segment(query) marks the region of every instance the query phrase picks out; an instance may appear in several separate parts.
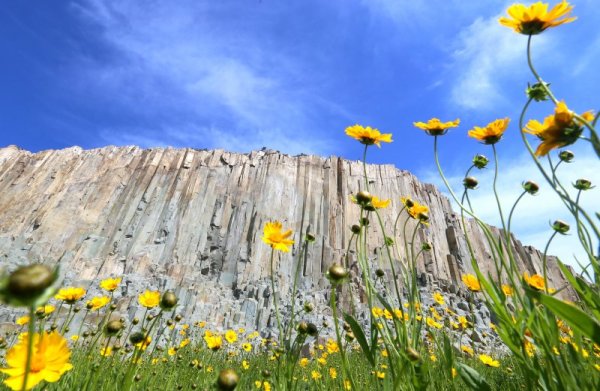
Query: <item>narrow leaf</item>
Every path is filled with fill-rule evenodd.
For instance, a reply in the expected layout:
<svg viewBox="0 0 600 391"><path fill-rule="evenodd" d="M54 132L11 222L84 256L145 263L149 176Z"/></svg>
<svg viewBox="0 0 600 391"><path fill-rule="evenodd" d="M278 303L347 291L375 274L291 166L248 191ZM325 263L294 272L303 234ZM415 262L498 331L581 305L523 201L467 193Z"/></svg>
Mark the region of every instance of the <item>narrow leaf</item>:
<svg viewBox="0 0 600 391"><path fill-rule="evenodd" d="M358 322L348 313L344 313L344 320L347 322L351 329L365 355L373 367L375 364L375 362L370 349L369 345L362 329Z"/></svg>

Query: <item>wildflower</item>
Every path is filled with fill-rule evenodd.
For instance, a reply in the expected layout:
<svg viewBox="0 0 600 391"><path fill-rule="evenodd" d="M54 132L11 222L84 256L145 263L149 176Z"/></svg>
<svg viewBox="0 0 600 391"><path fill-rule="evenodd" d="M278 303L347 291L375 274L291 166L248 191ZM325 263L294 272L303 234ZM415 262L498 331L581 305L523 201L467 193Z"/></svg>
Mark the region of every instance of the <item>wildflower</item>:
<svg viewBox="0 0 600 391"><path fill-rule="evenodd" d="M536 35L548 28L557 26L574 21L577 18L569 16L573 8L567 1L563 0L548 12L548 4L540 2L534 3L528 7L522 4L514 4L509 7L507 11L510 18L502 17L499 20L501 25L511 28L516 32L526 35Z"/></svg>
<svg viewBox="0 0 600 391"><path fill-rule="evenodd" d="M509 285L503 284L502 286L502 290L505 295L508 296L512 296L514 292L513 288Z"/></svg>
<svg viewBox="0 0 600 391"><path fill-rule="evenodd" d="M344 380L344 389L348 391L352 389L351 384L352 383L348 380ZM598 365L597 364L595 365L599 367L596 369L600 370L600 366Z"/></svg>
<svg viewBox="0 0 600 391"><path fill-rule="evenodd" d="M48 304L41 306L36 309L36 315L39 317L44 317L54 312L55 308L53 305L49 305Z"/></svg>
<svg viewBox="0 0 600 391"><path fill-rule="evenodd" d="M435 329L440 329L442 328L442 324L439 323L434 320L433 318L427 317L426 320L427 325L430 327L437 328Z"/></svg>
<svg viewBox="0 0 600 391"><path fill-rule="evenodd" d="M57 286L60 282L58 275L58 269L51 270L49 266L41 264L30 264L32 265L22 266L17 269L6 277L2 276L2 281L0 281L0 302L2 302L16 306L34 307L46 302L55 293Z"/></svg>
<svg viewBox="0 0 600 391"><path fill-rule="evenodd" d="M299 363L300 367L304 368L305 367L309 364L309 362L308 358L301 358L299 361Z"/></svg>
<svg viewBox="0 0 600 391"><path fill-rule="evenodd" d="M174 347L170 347L167 352L168 355L170 356L174 356L177 352L177 351Z"/></svg>
<svg viewBox="0 0 600 391"><path fill-rule="evenodd" d="M244 370L248 370L250 367L250 363L249 365L248 361L244 360L242 362L242 366Z"/></svg>
<svg viewBox="0 0 600 391"><path fill-rule="evenodd" d="M111 292L112 292L117 289L122 280L122 278L109 278L102 280L100 283L100 287L105 290Z"/></svg>
<svg viewBox="0 0 600 391"><path fill-rule="evenodd" d="M523 183L522 186L525 191L531 195L535 195L539 190L539 186L537 183L530 180Z"/></svg>
<svg viewBox="0 0 600 391"><path fill-rule="evenodd" d="M465 274L461 277L463 282L470 291L477 292L481 290L481 286L479 281L477 277L475 275L471 274Z"/></svg>
<svg viewBox="0 0 600 391"><path fill-rule="evenodd" d="M258 380L256 380L255 382L255 386L258 390L259 389L262 387L262 381Z"/></svg>
<svg viewBox="0 0 600 391"><path fill-rule="evenodd" d="M428 214L429 210L427 206L420 204L416 201L410 201L412 206L408 207L408 203L404 203L407 208L408 214L414 219L416 219L426 225L428 224L428 218L429 220Z"/></svg>
<svg viewBox="0 0 600 391"><path fill-rule="evenodd" d="M444 305L445 303L443 295L438 292L435 292L433 295L433 299L436 303L440 305Z"/></svg>
<svg viewBox="0 0 600 391"><path fill-rule="evenodd" d="M438 118L433 118L426 122L428 123L420 122L414 122L413 125L418 128L424 130L428 135L435 136L444 135L448 130L448 129L457 127L460 123L459 119L452 121L442 123Z"/></svg>
<svg viewBox="0 0 600 391"><path fill-rule="evenodd" d="M312 379L317 381L322 378L322 375L317 371L313 370L312 372L311 370L311 375Z"/></svg>
<svg viewBox="0 0 600 391"><path fill-rule="evenodd" d="M95 297L87 301L87 308L92 311L96 311L107 305L110 301L110 298L106 296L98 296L100 297Z"/></svg>
<svg viewBox="0 0 600 391"><path fill-rule="evenodd" d="M18 325L23 326L29 323L30 319L30 317L28 316L23 316L18 318L17 318L15 322Z"/></svg>
<svg viewBox="0 0 600 391"><path fill-rule="evenodd" d="M219 374L217 380L217 388L220 390L229 391L235 389L240 379L238 374L232 369L223 369Z"/></svg>
<svg viewBox="0 0 600 391"><path fill-rule="evenodd" d="M545 284L544 279L541 275L537 274L530 276L529 273L525 272L523 276L524 279L527 284L531 287L535 289L540 291L545 289Z"/></svg>
<svg viewBox="0 0 600 391"><path fill-rule="evenodd" d="M376 376L378 379L383 380L385 377L385 372L380 371L376 371Z"/></svg>
<svg viewBox="0 0 600 391"><path fill-rule="evenodd" d="M539 82L532 85L531 86L528 82L528 86L526 90L526 94L529 98L534 100L538 102L542 101L546 101L548 99L548 95L547 90L550 84L548 83L539 83Z"/></svg>
<svg viewBox="0 0 600 391"><path fill-rule="evenodd" d="M267 222L265 225L262 239L266 244L270 245L273 249L278 250L285 252L289 252L289 248L295 241L288 239L292 234L292 230L288 230L282 233L282 224L278 221L273 222Z"/></svg>
<svg viewBox="0 0 600 391"><path fill-rule="evenodd" d="M476 189L478 185L478 181L475 177L471 176L470 176L463 178L463 184L466 189L470 189L471 190Z"/></svg>
<svg viewBox="0 0 600 391"><path fill-rule="evenodd" d="M225 339L226 339L228 343L232 344L237 341L237 333L233 330L227 330L225 334Z"/></svg>
<svg viewBox="0 0 600 391"><path fill-rule="evenodd" d="M453 367L451 370L452 378L455 378L457 375L458 374L456 369Z"/></svg>
<svg viewBox="0 0 600 391"><path fill-rule="evenodd" d="M480 154L476 154L478 155L475 155L472 161L474 166L478 168L478 169L482 169L486 167L489 162L488 158L485 156Z"/></svg>
<svg viewBox="0 0 600 391"><path fill-rule="evenodd" d="M334 340L330 339L328 339L326 343L326 347L329 354L331 354L339 352L340 349L338 345Z"/></svg>
<svg viewBox="0 0 600 391"><path fill-rule="evenodd" d="M242 347L246 352L251 352L252 350L252 345L249 343L244 343L243 342Z"/></svg>
<svg viewBox="0 0 600 391"><path fill-rule="evenodd" d="M483 128L475 126L473 129L468 132L468 135L486 144L492 145L498 142L502 137L505 131L508 126L510 120L508 117L503 119L498 119L490 123L485 127Z"/></svg>
<svg viewBox="0 0 600 391"><path fill-rule="evenodd" d="M134 345L139 349L143 351L145 351L150 344L152 340L153 339L149 336L143 336L142 334L142 340Z"/></svg>
<svg viewBox="0 0 600 391"><path fill-rule="evenodd" d="M146 290L146 291L138 296L138 302L143 306L147 308L153 308L159 305L160 301L160 296L161 296L159 291L152 291Z"/></svg>
<svg viewBox="0 0 600 391"><path fill-rule="evenodd" d="M376 196L372 196L371 205L376 209L382 209L388 207L391 202L391 200L390 199L384 200L385 199L380 199Z"/></svg>
<svg viewBox="0 0 600 391"><path fill-rule="evenodd" d="M430 360L433 362L436 362L437 360L437 356L435 354L431 354L430 356Z"/></svg>
<svg viewBox="0 0 600 391"><path fill-rule="evenodd" d="M86 290L80 287L66 287L68 288L63 288L59 290L59 292L55 295L55 299L65 301L66 303L71 305L82 298L86 294Z"/></svg>
<svg viewBox="0 0 600 391"><path fill-rule="evenodd" d="M109 346L101 348L100 353L100 355L104 357L108 357L112 355L112 347Z"/></svg>
<svg viewBox="0 0 600 391"><path fill-rule="evenodd" d="M221 336L219 335L206 335L205 334L204 339L208 348L211 350L215 351L219 350L222 346L223 341Z"/></svg>
<svg viewBox="0 0 600 391"><path fill-rule="evenodd" d="M378 318L384 315L384 310L381 308L377 307L373 307L372 310L372 314L374 318Z"/></svg>
<svg viewBox="0 0 600 391"><path fill-rule="evenodd" d="M185 338L187 339L184 339L180 342L179 347L180 349L185 347L186 346L190 343L190 339L189 338Z"/></svg>
<svg viewBox="0 0 600 391"><path fill-rule="evenodd" d="M466 345L462 345L461 347L461 351L468 354L469 356L473 356L474 354L474 350L470 347Z"/></svg>
<svg viewBox="0 0 600 391"><path fill-rule="evenodd" d="M550 150L572 144L577 140L584 129L579 124L574 122L574 113L568 109L564 101L560 101L555 108L555 114L546 117L542 123L536 120L530 120L522 131L536 136L543 142L536 148L535 156L545 156ZM587 122L593 119L593 112L589 111L582 114L582 116Z"/></svg>
<svg viewBox="0 0 600 391"><path fill-rule="evenodd" d="M7 352L5 360L8 367L0 369L0 371L10 376L3 381L11 390L18 390L22 389L24 380L29 338L33 337L33 346L31 363L31 367L25 387L28 391L42 381L55 382L59 380L63 373L73 368L69 361L71 353L67 345L67 340L55 331L51 333L35 334L22 339Z"/></svg>
<svg viewBox="0 0 600 391"><path fill-rule="evenodd" d="M331 378L332 379L336 379L337 377L337 371L334 367L330 367L329 370L329 374Z"/></svg>
<svg viewBox="0 0 600 391"><path fill-rule="evenodd" d="M560 160L563 162L568 163L572 162L572 161L574 158L575 157L573 152L568 150L562 150L564 151L560 151L558 155Z"/></svg>
<svg viewBox="0 0 600 391"><path fill-rule="evenodd" d="M271 391L271 386L269 382L265 381L263 383L264 391Z"/></svg>
<svg viewBox="0 0 600 391"><path fill-rule="evenodd" d="M379 130L369 127L364 127L357 124L346 128L345 133L349 136L357 140L363 144L368 146L374 144L380 147L380 143L383 142L392 143L392 134L382 134Z"/></svg>
<svg viewBox="0 0 600 391"><path fill-rule="evenodd" d="M529 357L533 357L535 353L536 348L534 344L526 338L525 337L524 343L524 347L525 351Z"/></svg>
<svg viewBox="0 0 600 391"><path fill-rule="evenodd" d="M468 328L469 327L469 323L466 317L464 316L459 316L457 320L458 320L459 323L461 328L464 329Z"/></svg>
<svg viewBox="0 0 600 391"><path fill-rule="evenodd" d="M487 355L483 354L478 356L481 362L485 365L489 367L499 367L500 365L499 361L495 360L491 357Z"/></svg>

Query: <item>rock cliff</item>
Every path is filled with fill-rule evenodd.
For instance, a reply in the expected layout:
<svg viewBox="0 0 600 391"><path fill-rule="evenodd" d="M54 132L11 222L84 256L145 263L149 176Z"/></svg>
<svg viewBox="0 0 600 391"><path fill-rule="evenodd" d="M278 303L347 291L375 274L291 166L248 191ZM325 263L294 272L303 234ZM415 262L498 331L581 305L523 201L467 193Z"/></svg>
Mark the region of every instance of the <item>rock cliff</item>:
<svg viewBox="0 0 600 391"><path fill-rule="evenodd" d="M9 269L27 261L59 262L68 283L90 286L107 276L124 276L121 294L130 298L144 289L175 289L188 315L227 327L235 324L260 328L272 324L270 308L269 263L270 248L261 241L263 224L276 218L293 230L296 244L290 254L277 253L278 295L289 296L301 233L310 230L317 238L302 261L300 286L303 296L319 301L317 293L330 286L323 276L328 267L342 258L350 235L349 227L359 219L359 208L350 202L349 195L359 190L363 174L362 163L335 157L291 156L270 150L254 151L248 154L230 153L225 151L163 148L114 147L86 150L77 147L33 153L11 146L0 149L0 260ZM456 291L462 274L472 271L459 216L453 211L447 198L433 185L419 182L412 174L389 165L367 165L372 194L392 199L392 204L383 214L388 233L401 206L399 196L408 196L430 207L430 226L419 233L417 242L430 242L434 249L419 260L418 269L424 282ZM470 220L467 228L483 272L494 270L489 248L479 227ZM515 240L520 268L531 273L541 272L541 252ZM373 263L387 270L385 257L378 257L382 242L379 228L372 223L370 243ZM552 287L562 287L565 281L554 260L549 260L549 280ZM127 302L121 304L123 311L135 311Z"/></svg>

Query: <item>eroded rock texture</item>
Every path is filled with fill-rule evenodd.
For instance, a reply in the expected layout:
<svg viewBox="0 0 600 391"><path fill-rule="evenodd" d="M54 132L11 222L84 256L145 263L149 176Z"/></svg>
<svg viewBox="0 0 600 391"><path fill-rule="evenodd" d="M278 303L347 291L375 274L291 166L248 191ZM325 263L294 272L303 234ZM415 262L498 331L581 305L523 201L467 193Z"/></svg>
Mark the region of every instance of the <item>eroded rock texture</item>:
<svg viewBox="0 0 600 391"><path fill-rule="evenodd" d="M10 268L29 261L60 262L68 283L95 286L98 279L110 276L125 276L121 295L131 298L143 289L175 289L188 315L227 327L234 324L260 328L271 324L269 276L270 248L261 241L263 224L277 218L293 230L296 244L291 254L276 253L279 295L289 296L301 233L309 230L318 237L302 262L300 287L305 297L324 298L328 283L323 276L328 267L342 258L350 235L349 227L358 221L360 210L348 200L350 194L358 191L362 183L362 163L334 157L291 156L267 149L246 154L230 153L220 150L118 147L83 150L78 147L32 153L10 146L0 150L0 255L2 264ZM459 216L451 208L449 201L433 185L421 183L412 174L389 165L368 165L367 170L372 193L392 200L392 205L383 214L389 235L400 206L399 196L408 196L430 206L430 226L418 233L416 247L423 241L431 242L433 250L420 259L418 266L423 281L442 280L448 286L459 285L460 275L472 271ZM482 271L494 271L489 249L480 228L470 221L467 228ZM515 240L520 268L531 273L541 272L540 252ZM387 261L381 252L381 234L377 224L372 224L370 243L373 263L387 270ZM551 286L562 287L565 281L553 260L549 260L549 278ZM127 300L121 300L122 311L135 311ZM401 257L404 251L402 239L398 238ZM407 226L412 233L413 221Z"/></svg>

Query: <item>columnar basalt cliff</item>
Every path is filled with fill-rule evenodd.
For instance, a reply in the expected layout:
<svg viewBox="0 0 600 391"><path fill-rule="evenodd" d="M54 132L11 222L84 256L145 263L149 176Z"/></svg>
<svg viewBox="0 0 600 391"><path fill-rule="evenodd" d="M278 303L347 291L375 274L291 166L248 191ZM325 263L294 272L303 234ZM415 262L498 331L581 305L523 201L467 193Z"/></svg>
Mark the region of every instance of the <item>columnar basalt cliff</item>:
<svg viewBox="0 0 600 391"><path fill-rule="evenodd" d="M77 147L33 153L10 146L0 150L0 256L7 269L29 261L59 262L67 282L93 287L98 279L110 276L124 276L121 295L132 298L143 289L175 289L189 317L211 321L224 327L236 324L260 328L271 325L269 274L270 249L261 239L264 222L277 219L294 231L295 246L290 254L277 253L278 291L285 298L289 296L301 235L309 230L317 237L302 261L300 286L302 297L319 301L319 296L329 286L324 274L330 264L342 260L350 235L350 226L358 221L360 212L348 197L359 190L363 181L362 163L334 157L290 156L269 149L243 154L214 150L114 147L86 150ZM367 165L367 171L372 193L393 201L383 214L388 236L401 206L400 196L408 196L430 206L430 226L418 233L416 247L426 240L434 249L424 254L418 265L421 281L456 292L462 274L472 271L460 218L437 188L420 182L412 174L389 165ZM481 229L470 220L467 229L483 273L494 271L490 253ZM531 273L541 272L541 252L514 240L517 251L519 267ZM378 225L372 224L370 243L373 264L387 271L387 260L381 251L382 237ZM549 263L549 284L558 288L566 284L552 257ZM120 304L122 312L133 312L136 308L127 301ZM10 315L4 311L2 320L7 321ZM399 245L401 257L405 246ZM412 220L408 225L412 233Z"/></svg>

